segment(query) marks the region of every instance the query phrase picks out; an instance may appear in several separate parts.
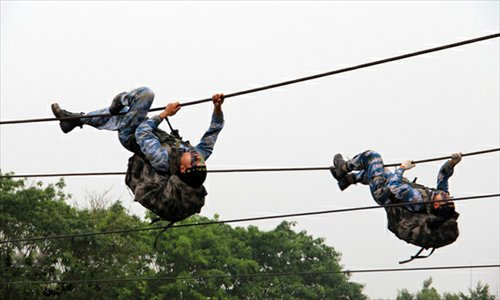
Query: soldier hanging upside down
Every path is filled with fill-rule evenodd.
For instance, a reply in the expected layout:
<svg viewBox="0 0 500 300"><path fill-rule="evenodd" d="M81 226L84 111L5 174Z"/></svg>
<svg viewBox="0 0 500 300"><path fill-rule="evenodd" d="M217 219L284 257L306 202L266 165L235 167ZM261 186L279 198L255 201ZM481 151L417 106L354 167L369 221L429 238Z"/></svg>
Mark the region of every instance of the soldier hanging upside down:
<svg viewBox="0 0 500 300"><path fill-rule="evenodd" d="M170 135L158 127L161 122L168 117L176 114L182 106L177 102L168 104L160 114L147 119L147 114L154 100L154 93L149 88L141 87L128 92L119 93L113 100L110 107L88 113L86 116L109 114L112 116L100 116L89 118L84 118L82 113L72 113L60 108L57 103L52 104L52 111L57 118L61 118L60 127L64 133L70 132L77 126L87 125L104 130L118 131L118 136L122 145L134 154L129 160L126 178L126 183L134 194L135 200L155 213L161 218L171 222L179 221L199 212L204 204L206 190L202 184L206 178L206 161L212 153L218 135L224 124L222 108L223 94L217 94L212 97L214 108L210 126L197 145L193 147L187 142L182 141L179 136Z"/></svg>
<svg viewBox="0 0 500 300"><path fill-rule="evenodd" d="M365 185L369 185L372 196L379 205L383 205L399 203L408 203L402 206L385 207L388 218L388 227L399 238L426 249L442 247L455 241L458 236L458 226L456 221L459 215L455 210L454 203L450 199L448 180L453 174L454 168L461 160L461 153L452 154L452 159L447 161L440 169L437 180L437 188L430 188L410 181L402 176L404 172L416 166L410 160L403 162L394 173L385 168L380 154L369 150L357 155L351 160L345 161L339 153L334 156L334 167L330 169L332 174L337 181L340 189L344 190L352 184L361 183ZM446 200L442 202L424 203L431 201L440 201Z"/></svg>

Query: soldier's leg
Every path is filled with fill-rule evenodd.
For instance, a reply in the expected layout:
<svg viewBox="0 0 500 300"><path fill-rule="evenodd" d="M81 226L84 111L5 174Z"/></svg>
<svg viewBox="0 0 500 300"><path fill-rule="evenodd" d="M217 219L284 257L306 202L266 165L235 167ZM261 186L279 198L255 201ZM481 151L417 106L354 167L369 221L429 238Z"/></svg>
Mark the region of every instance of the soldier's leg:
<svg viewBox="0 0 500 300"><path fill-rule="evenodd" d="M372 195L375 201L380 204L386 204L388 200L388 190L386 186L386 179L383 161L381 155L374 151L369 150L355 156L355 157L347 162L348 171L355 170L362 171L357 174L356 179L365 184L369 184Z"/></svg>
<svg viewBox="0 0 500 300"><path fill-rule="evenodd" d="M354 177L354 182L355 184L360 183L364 185L369 185L370 181L368 177L368 173L363 170L364 171L354 172L352 173Z"/></svg>
<svg viewBox="0 0 500 300"><path fill-rule="evenodd" d="M355 157L347 162L347 167L348 171L365 171L367 176L369 180L377 176L381 176L385 173L383 163L381 156L376 151L369 150L355 156Z"/></svg>
<svg viewBox="0 0 500 300"><path fill-rule="evenodd" d="M143 87L133 90L128 93L121 93L122 97L121 102L124 102L121 112L125 114L109 116L110 112L109 108L106 108L94 111L87 114L81 113L72 113L63 109L56 103L52 104L51 108L55 116L60 119L60 126L63 132L67 133L71 131L77 126L82 127L84 124L92 126L98 129L110 130L114 131L126 127L136 126L142 122L145 119L154 99L154 93L148 88ZM116 96L112 103L114 104ZM108 115L106 116L97 116L99 115ZM84 116L92 116L89 118Z"/></svg>
<svg viewBox="0 0 500 300"><path fill-rule="evenodd" d="M101 130L109 130L113 131L120 130L123 128L134 128L134 132L137 126L146 119L149 110L154 100L154 95L153 91L146 87L142 87L133 90L121 97L121 101L124 107L121 109L120 113L125 113L120 115L86 118L82 118L82 122L87 125L89 125ZM108 114L110 113L109 108L106 108L91 112L85 115L91 116L95 115ZM121 137L119 141L123 141ZM125 136L128 133L124 133Z"/></svg>
<svg viewBox="0 0 500 300"><path fill-rule="evenodd" d="M128 150L134 153L141 154L141 151L139 146L137 143L135 136L135 132L137 128L138 127L125 127L118 130L119 139L120 143Z"/></svg>
<svg viewBox="0 0 500 300"><path fill-rule="evenodd" d="M366 151L355 156L352 160L346 161L343 158L341 154L336 154L333 161L334 167L330 170L333 176L338 181L339 189L344 190L352 184L360 183L365 184L369 184L372 177L383 174L383 162L379 154L373 151ZM379 167L381 167L382 171L380 173ZM351 172L353 171L360 171L358 172Z"/></svg>

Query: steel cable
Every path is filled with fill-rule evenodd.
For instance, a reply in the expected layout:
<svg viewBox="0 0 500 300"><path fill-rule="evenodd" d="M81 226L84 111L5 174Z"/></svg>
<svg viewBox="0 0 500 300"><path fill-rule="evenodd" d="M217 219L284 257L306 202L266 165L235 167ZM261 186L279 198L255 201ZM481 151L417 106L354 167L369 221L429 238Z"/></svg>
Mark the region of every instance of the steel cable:
<svg viewBox="0 0 500 300"><path fill-rule="evenodd" d="M223 97L228 98L256 92L293 84L306 81L342 73L364 68L386 63L408 58L452 48L487 40L500 37L500 33L496 33L476 38L445 45L422 50L414 52L379 60L361 64L328 72L291 80L265 86L246 90L227 94ZM45 118L20 120L0 121L0 125L11 124L40 122L62 120L73 119L76 117L67 117L63 118ZM204 99L181 103L181 106L188 106L212 101L211 97ZM76 118L110 117L110 114L99 114L101 115L82 116ZM150 109L150 112L164 110L164 107Z"/></svg>
<svg viewBox="0 0 500 300"><path fill-rule="evenodd" d="M259 168L237 169L230 169L208 170L207 173L233 173L248 172L246 173L255 172L280 172L303 171L308 171L331 170L331 165L326 167L295 167L273 168ZM86 173L60 173L32 174L10 175L6 174L0 175L0 178L23 178L46 177L60 177L83 176L97 176L120 175L125 175L127 172L88 172ZM463 153L462 157L484 154L500 151L500 147L491 149L467 153ZM412 161L415 164L425 163L442 160L451 158L451 156L445 156L441 157ZM395 163L391 164L385 164L384 167L392 167L399 166L401 163Z"/></svg>
<svg viewBox="0 0 500 300"><path fill-rule="evenodd" d="M450 266L423 267L403 268L390 268L368 269L339 270L327 271L292 272L261 273L245 274L206 275L180 276L141 277L125 278L113 278L91 279L61 280L33 281L24 281L2 282L0 284L5 285L45 284L51 284L60 283L73 284L96 283L125 282L141 281L194 280L219 279L224 278L241 278L264 277L304 276L312 276L338 274L370 273L391 272L425 271L442 270L470 269L499 268L500 264L490 264L486 265L472 265Z"/></svg>
<svg viewBox="0 0 500 300"><path fill-rule="evenodd" d="M227 220L192 223L181 224L170 226L171 229L183 227L204 226L211 225L232 223L274 219L324 214L366 210L403 206L408 205L408 203L397 203L392 204L369 206L348 208L329 210L308 212L276 215L259 217L253 217ZM51 240L69 238L94 236L112 234L119 234L143 231L160 230L165 229L168 225L166 226L150 227L134 228L109 231L93 232L59 235L40 237L25 238L0 241L0 244L24 242L31 242L43 240ZM482 199L500 197L500 194L489 194L487 195L481 195L455 198L451 201L460 201L476 199ZM441 200L439 201L425 201L420 203L448 202L448 200Z"/></svg>

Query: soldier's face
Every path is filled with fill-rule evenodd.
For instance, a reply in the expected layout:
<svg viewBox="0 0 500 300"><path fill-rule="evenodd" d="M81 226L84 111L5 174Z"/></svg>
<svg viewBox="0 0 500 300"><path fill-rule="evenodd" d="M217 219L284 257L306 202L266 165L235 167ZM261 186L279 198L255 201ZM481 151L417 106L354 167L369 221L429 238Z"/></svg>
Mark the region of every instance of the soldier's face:
<svg viewBox="0 0 500 300"><path fill-rule="evenodd" d="M180 171L181 173L185 173L187 169L188 169L195 166L203 166L206 164L205 163L201 156L196 152L184 152L181 157L180 164Z"/></svg>
<svg viewBox="0 0 500 300"><path fill-rule="evenodd" d="M438 193L434 195L433 200L436 201L448 200L448 199L452 198L449 194L445 193ZM435 208L439 208L438 207L446 204L446 202L434 202L433 204Z"/></svg>

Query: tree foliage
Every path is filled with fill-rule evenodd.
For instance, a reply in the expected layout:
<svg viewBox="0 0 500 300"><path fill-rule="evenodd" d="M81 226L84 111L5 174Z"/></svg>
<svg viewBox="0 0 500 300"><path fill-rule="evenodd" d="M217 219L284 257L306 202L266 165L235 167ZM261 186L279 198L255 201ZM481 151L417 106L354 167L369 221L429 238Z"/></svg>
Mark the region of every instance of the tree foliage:
<svg viewBox="0 0 500 300"><path fill-rule="evenodd" d="M264 273L293 273L319 271L341 271L339 252L324 244L323 239L315 239L304 231L296 233L293 229L295 223L283 222L272 231L262 231L254 226L234 228L226 224L207 226L171 228L159 239L157 250L151 247L158 231L145 231L134 233L90 236L0 244L0 299L33 299L46 297L68 299L275 299L366 299L361 285L350 281L347 274L338 273L326 275L288 276L251 276L229 277L225 275ZM64 182L46 186L40 183L28 184L23 180L0 178L0 240L7 240L31 237L102 231L149 226L147 222L127 213L119 201L109 205L97 205L93 203L89 209L78 209L65 203L69 196L63 192ZM140 280L104 282L99 280L114 278L155 278L159 280ZM56 281L50 284L13 284L26 281ZM184 222L203 222L211 220L199 216L195 216ZM70 280L96 280L88 283L56 283ZM181 278L165 280L166 277Z"/></svg>
<svg viewBox="0 0 500 300"><path fill-rule="evenodd" d="M489 293L489 287L487 284L483 285L479 281L474 289L469 289L469 295L465 295L465 294L461 292L457 294L451 293L445 293L441 296L435 288L431 287L432 283L432 279L431 277L425 280L424 280L422 289L415 294L412 294L406 289L399 290L396 300L494 300L497 298Z"/></svg>

